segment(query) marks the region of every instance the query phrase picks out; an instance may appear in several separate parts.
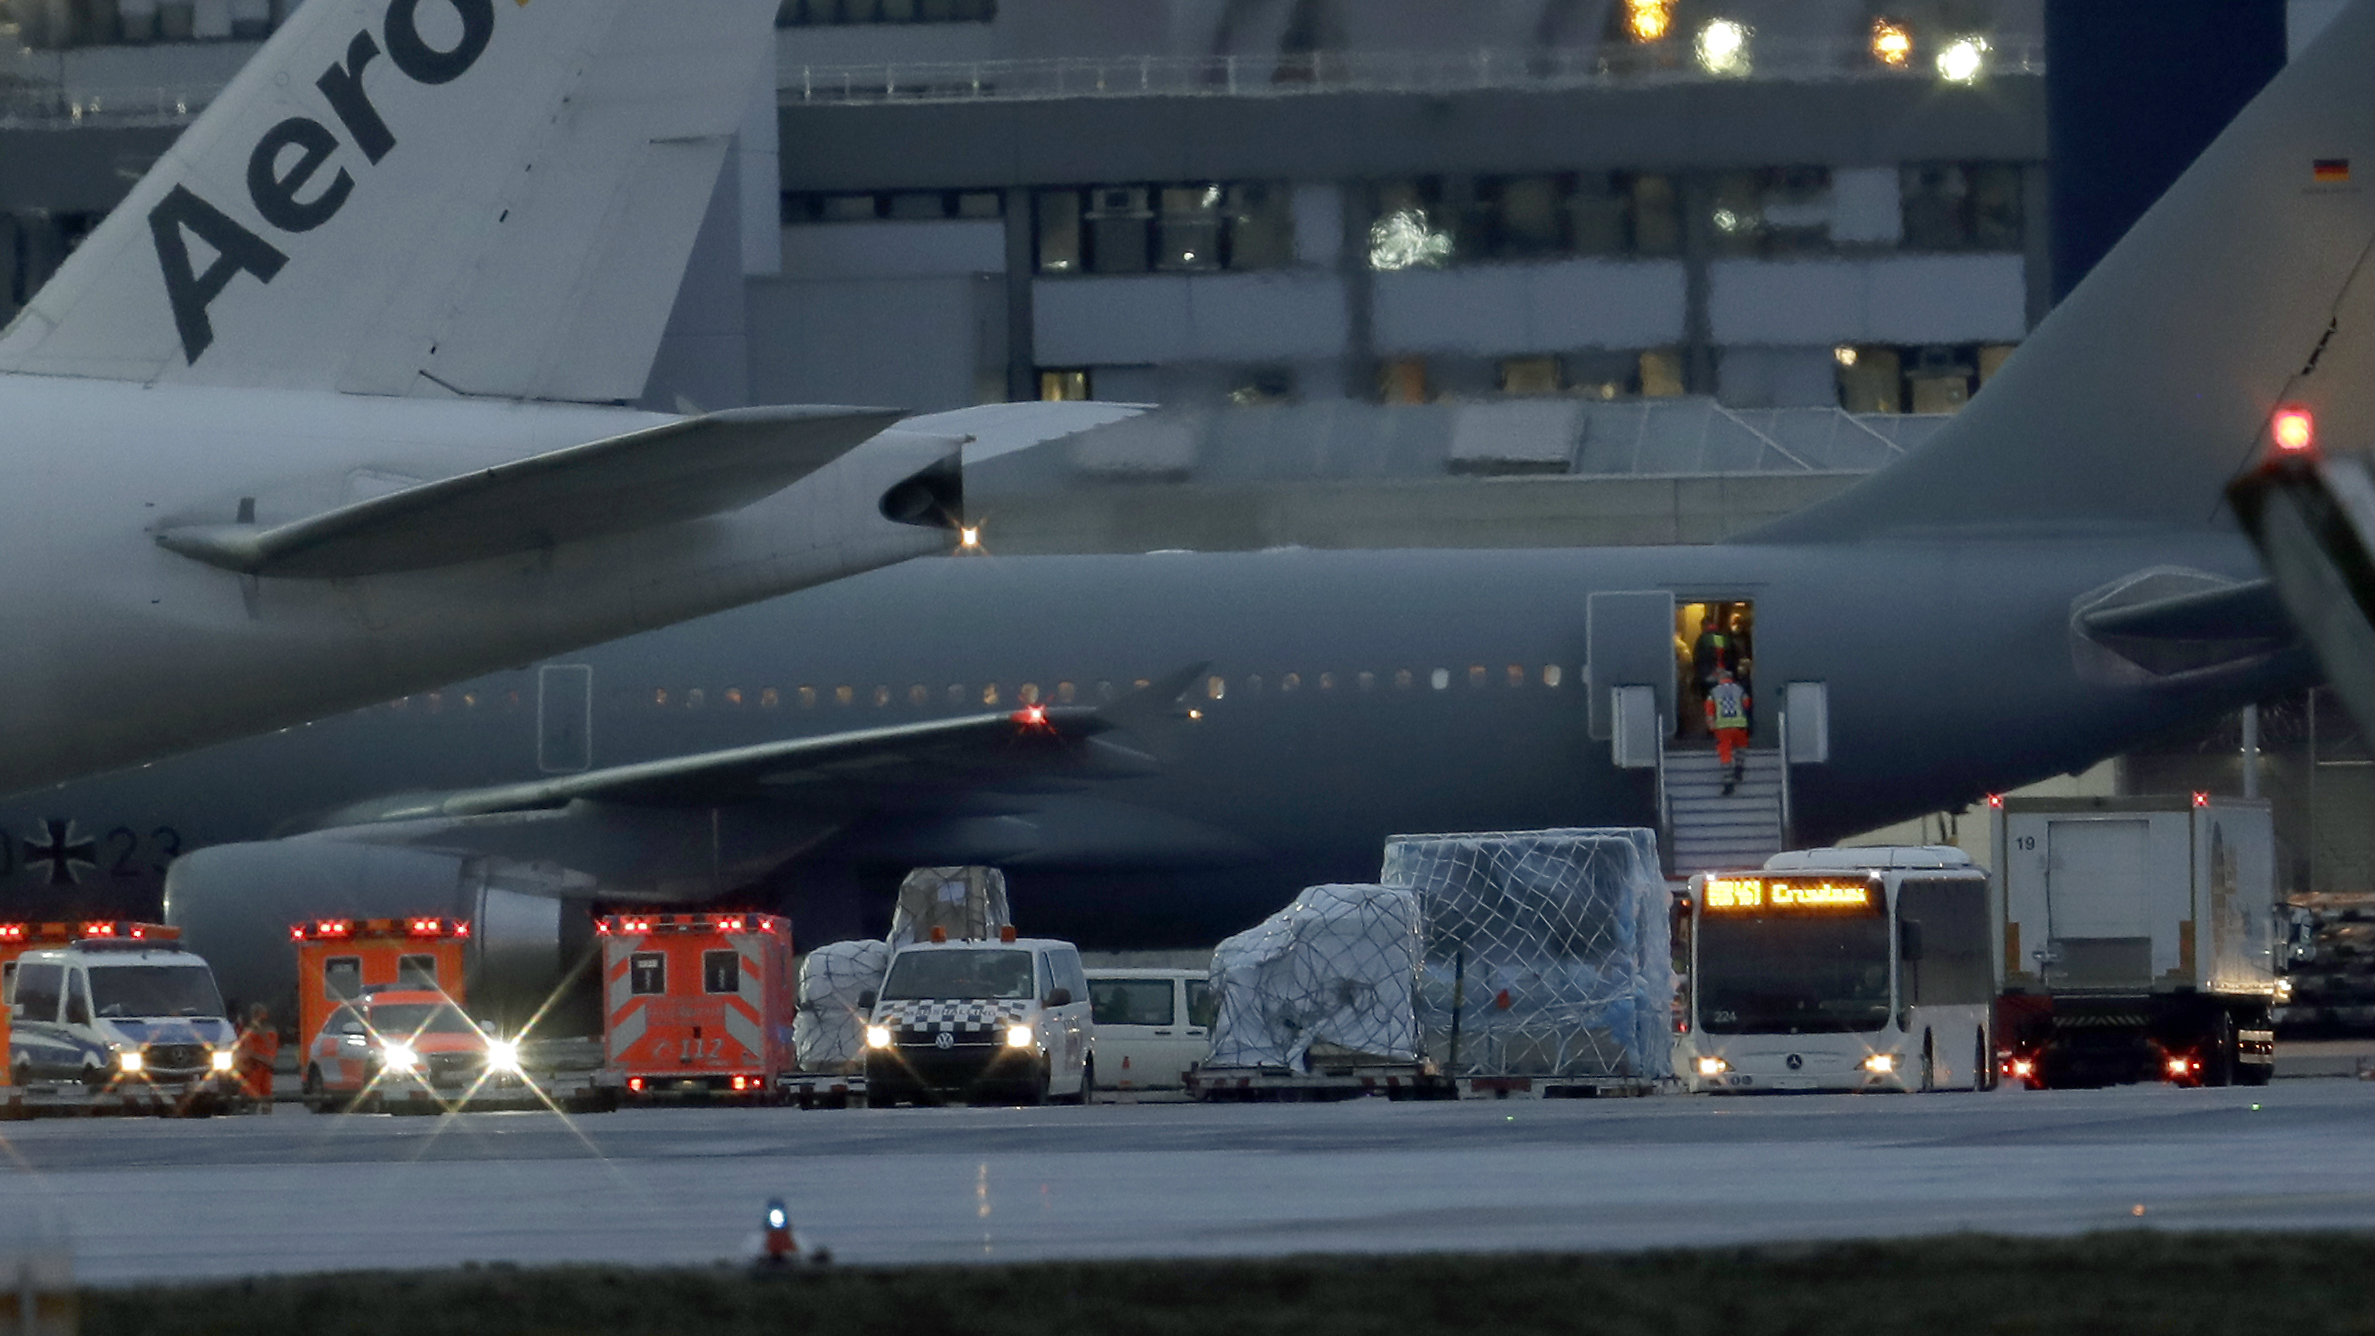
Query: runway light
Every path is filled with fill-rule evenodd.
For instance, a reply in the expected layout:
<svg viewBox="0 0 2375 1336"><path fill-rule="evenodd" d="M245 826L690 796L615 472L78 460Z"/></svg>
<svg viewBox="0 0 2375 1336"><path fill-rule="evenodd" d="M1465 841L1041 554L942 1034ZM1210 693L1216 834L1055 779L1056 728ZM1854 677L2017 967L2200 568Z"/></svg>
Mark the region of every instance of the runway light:
<svg viewBox="0 0 2375 1336"><path fill-rule="evenodd" d="M230 1048L221 1048L213 1051L210 1056L210 1066L212 1071L218 1074L227 1074L233 1071L236 1063L236 1051Z"/></svg>
<svg viewBox="0 0 2375 1336"><path fill-rule="evenodd" d="M768 1201L764 1215L764 1261L774 1265L784 1265L795 1259L797 1250L787 1206L780 1198Z"/></svg>
<svg viewBox="0 0 2375 1336"><path fill-rule="evenodd" d="M1957 39L1942 49L1936 59L1935 65L1940 77L1951 83L1968 84L1976 81L1983 71L1989 45L1983 37L1969 36Z"/></svg>
<svg viewBox="0 0 2375 1336"><path fill-rule="evenodd" d="M142 1052L136 1049L120 1052L117 1056L118 1065L121 1072L128 1075L138 1075L144 1070L145 1060Z"/></svg>
<svg viewBox="0 0 2375 1336"><path fill-rule="evenodd" d="M1864 1059L1863 1066L1868 1072L1877 1075L1887 1075L1894 1072L1896 1065L1896 1057L1892 1054L1873 1054Z"/></svg>
<svg viewBox="0 0 2375 1336"><path fill-rule="evenodd" d="M487 1045L487 1063L490 1069L500 1073L516 1074L521 1070L519 1045L514 1041L505 1039L492 1039Z"/></svg>
<svg viewBox="0 0 2375 1336"><path fill-rule="evenodd" d="M1702 1056L1697 1061L1697 1071L1701 1076L1711 1077L1719 1075L1728 1070L1728 1064L1724 1058L1712 1056Z"/></svg>
<svg viewBox="0 0 2375 1336"><path fill-rule="evenodd" d="M1030 1025L1012 1025L1007 1029L1005 1038L1007 1046L1015 1048L1025 1048L1033 1046L1036 1040L1035 1032Z"/></svg>
<svg viewBox="0 0 2375 1336"><path fill-rule="evenodd" d="M2271 439L2280 454L2304 454L2313 450L2315 442L2314 416L2309 408L2299 405L2284 405L2275 410L2271 422Z"/></svg>
<svg viewBox="0 0 2375 1336"><path fill-rule="evenodd" d="M865 1035L867 1046L876 1049L887 1049L892 1046L893 1036L890 1028L883 1026L869 1026L866 1030Z"/></svg>

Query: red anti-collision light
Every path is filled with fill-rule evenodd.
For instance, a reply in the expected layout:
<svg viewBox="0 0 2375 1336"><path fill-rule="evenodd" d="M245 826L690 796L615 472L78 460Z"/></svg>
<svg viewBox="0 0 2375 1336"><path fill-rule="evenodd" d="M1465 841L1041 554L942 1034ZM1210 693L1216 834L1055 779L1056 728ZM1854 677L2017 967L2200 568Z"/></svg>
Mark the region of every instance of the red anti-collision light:
<svg viewBox="0 0 2375 1336"><path fill-rule="evenodd" d="M2308 407L2300 405L2284 405L2277 408L2271 418L2270 435L2276 450L2282 454L2303 454L2311 452L2315 445L2315 430L2314 415Z"/></svg>
<svg viewBox="0 0 2375 1336"><path fill-rule="evenodd" d="M2208 806L2210 801L2210 794L2202 791L2192 792L2192 805L2197 808L2203 808Z"/></svg>

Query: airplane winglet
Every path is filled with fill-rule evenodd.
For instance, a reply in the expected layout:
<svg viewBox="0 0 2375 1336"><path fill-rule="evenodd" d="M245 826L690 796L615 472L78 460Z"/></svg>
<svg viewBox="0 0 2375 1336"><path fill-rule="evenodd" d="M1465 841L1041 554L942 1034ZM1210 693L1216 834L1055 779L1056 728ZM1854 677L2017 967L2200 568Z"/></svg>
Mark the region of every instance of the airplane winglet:
<svg viewBox="0 0 2375 1336"><path fill-rule="evenodd" d="M734 410L685 419L417 486L269 528L246 524L175 527L155 534L159 545L199 562L244 575L321 579L376 575L446 566L723 513L770 495L827 465L904 416L898 410L838 407L777 407Z"/></svg>

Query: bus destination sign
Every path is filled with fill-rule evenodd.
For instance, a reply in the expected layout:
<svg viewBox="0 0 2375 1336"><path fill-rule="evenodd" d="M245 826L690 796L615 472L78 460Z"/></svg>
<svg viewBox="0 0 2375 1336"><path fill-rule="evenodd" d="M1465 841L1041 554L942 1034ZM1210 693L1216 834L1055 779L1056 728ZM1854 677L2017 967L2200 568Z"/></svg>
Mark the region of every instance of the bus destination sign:
<svg viewBox="0 0 2375 1336"><path fill-rule="evenodd" d="M1852 914L1877 912L1881 903L1872 882L1827 877L1711 877L1703 884L1703 910L1715 913L1769 913Z"/></svg>

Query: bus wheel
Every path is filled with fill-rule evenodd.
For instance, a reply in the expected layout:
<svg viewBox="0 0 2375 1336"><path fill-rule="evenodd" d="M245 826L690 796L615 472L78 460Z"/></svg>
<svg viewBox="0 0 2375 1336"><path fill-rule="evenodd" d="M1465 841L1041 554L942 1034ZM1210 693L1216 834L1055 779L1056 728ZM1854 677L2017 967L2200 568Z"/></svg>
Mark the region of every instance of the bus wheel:
<svg viewBox="0 0 2375 1336"><path fill-rule="evenodd" d="M1925 1093L1934 1091L1936 1086L1934 1043L1933 1032L1925 1030L1922 1052L1920 1090Z"/></svg>
<svg viewBox="0 0 2375 1336"><path fill-rule="evenodd" d="M328 1111L328 1102L324 1095L324 1083L319 1067L315 1065L309 1065L301 1081L301 1102L309 1112L320 1114Z"/></svg>
<svg viewBox="0 0 2375 1336"><path fill-rule="evenodd" d="M1972 1071L1972 1090L1985 1091L1994 1088L1994 1063L1987 1040L1985 1028L1981 1027L1975 1033L1974 1065Z"/></svg>

